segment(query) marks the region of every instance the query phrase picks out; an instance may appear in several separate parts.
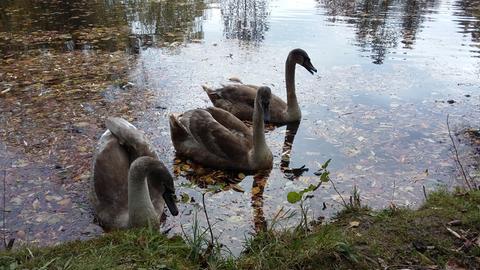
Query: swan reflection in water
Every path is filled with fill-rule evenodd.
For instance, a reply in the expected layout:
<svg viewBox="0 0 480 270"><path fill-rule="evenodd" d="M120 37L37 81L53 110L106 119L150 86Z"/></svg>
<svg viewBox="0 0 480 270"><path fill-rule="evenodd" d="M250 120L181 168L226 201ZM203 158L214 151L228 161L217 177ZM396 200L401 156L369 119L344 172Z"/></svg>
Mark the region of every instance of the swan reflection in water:
<svg viewBox="0 0 480 270"><path fill-rule="evenodd" d="M251 192L252 205L254 212L254 228L257 233L263 231L267 230L268 225L264 213L264 191L271 172L270 170L266 171L259 171L254 176ZM301 122L296 122L294 123L289 123L286 128L284 143L282 148L282 152L280 165L280 169L286 178L292 180L298 179L304 172L309 170L303 166L296 168L290 168L290 156L294 140ZM288 211L283 211L282 207L274 216L271 222L274 223L276 220L288 218L291 213ZM269 225L272 227L274 224Z"/></svg>
<svg viewBox="0 0 480 270"><path fill-rule="evenodd" d="M294 140L298 130L300 122L295 122L293 123L289 123L286 128L285 135L284 143L282 149L281 160L280 165L280 169L286 178L292 180L298 179L298 177L308 170L304 165L298 168L289 168L290 162L291 152Z"/></svg>

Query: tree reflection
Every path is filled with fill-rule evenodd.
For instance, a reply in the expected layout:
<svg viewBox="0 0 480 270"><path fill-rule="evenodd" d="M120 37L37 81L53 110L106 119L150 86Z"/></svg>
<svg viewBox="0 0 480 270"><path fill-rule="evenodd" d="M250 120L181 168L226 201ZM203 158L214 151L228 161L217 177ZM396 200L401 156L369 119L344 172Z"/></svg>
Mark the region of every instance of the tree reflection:
<svg viewBox="0 0 480 270"><path fill-rule="evenodd" d="M410 0L402 1L398 0L394 1L366 0L359 1L337 0L318 0L320 4L326 11L326 15L331 16L330 21L344 20L342 17L347 17L346 23L354 25L355 27L357 45L366 51L370 51L374 64L382 64L389 49L397 47L400 41L404 47L411 49L415 41L416 34L427 14L432 13L433 8L438 4L438 0L428 0L424 1Z"/></svg>
<svg viewBox="0 0 480 270"><path fill-rule="evenodd" d="M202 19L205 6L203 0L168 0L164 1L114 0L94 1L90 0L68 1L5 0L0 2L0 49L7 47L14 50L23 47L27 49L44 48L65 49L69 50L90 48L95 49L106 49L112 51L125 49L129 51L138 52L138 46L161 45L165 42L180 42L203 38Z"/></svg>
<svg viewBox="0 0 480 270"><path fill-rule="evenodd" d="M270 174L270 171L260 171L254 175L254 180L252 184L252 206L254 210L254 223L255 231L258 232L265 231L267 228L267 224L264 213L263 209L264 203L264 190Z"/></svg>
<svg viewBox="0 0 480 270"><path fill-rule="evenodd" d="M460 33L467 35L470 35L472 42L477 44L477 48L480 47L479 43L480 43L480 0L459 0L454 4L458 9L453 13L457 16L462 17L471 17L469 18L461 19L457 21L460 26ZM473 17L474 19L469 19Z"/></svg>
<svg viewBox="0 0 480 270"><path fill-rule="evenodd" d="M265 33L268 29L268 13L267 0L226 0L221 2L221 10L224 23L224 34L227 39L237 39L241 41L252 42L256 44L263 41Z"/></svg>
<svg viewBox="0 0 480 270"><path fill-rule="evenodd" d="M127 20L132 29L133 33L140 35L147 35L157 37L170 42L197 39L203 38L202 18L205 5L202 0L187 0L147 1L129 0L127 3Z"/></svg>

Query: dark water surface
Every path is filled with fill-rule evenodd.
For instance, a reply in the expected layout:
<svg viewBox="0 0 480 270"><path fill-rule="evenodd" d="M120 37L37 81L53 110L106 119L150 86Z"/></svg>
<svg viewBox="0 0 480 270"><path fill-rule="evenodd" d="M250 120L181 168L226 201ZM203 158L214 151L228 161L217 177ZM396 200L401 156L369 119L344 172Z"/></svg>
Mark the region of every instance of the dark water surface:
<svg viewBox="0 0 480 270"><path fill-rule="evenodd" d="M290 205L286 199L288 191L299 190L319 180L314 173L325 160L331 158L332 179L346 200L355 185L359 189L362 202L373 207L384 207L391 204L415 206L423 201L423 186L428 191L440 186L451 187L462 183L452 156L446 120L449 113L452 131L461 140L463 131L480 125L480 1L341 1L235 0L213 1L127 1L104 0L62 1L4 0L0 2L0 152L5 173L4 189L5 219L1 221L8 236L23 241L41 244L53 244L68 240L89 238L103 232L94 222L88 198L91 161L96 141L103 130L105 116L123 116L145 131L162 159L177 176L177 193L186 203L180 203L180 217L169 217L163 229L172 228L171 233L181 233L181 225L188 233L195 211L204 225L201 209L201 188L190 182L194 164L176 164L168 126L168 114L211 105L200 85L218 86L236 76L247 83L269 85L278 96L285 97L284 62L289 50L300 46L308 52L318 72L314 77L300 67L296 70L297 93L304 117L295 136L285 126L269 131L266 137L274 155L274 169L266 176L248 176L237 185L245 192L229 190L206 195L207 209L214 224L214 232L235 254L241 250L241 243L248 234L267 225L280 209L298 209L298 205ZM315 192L309 204L313 218L329 217L340 208L340 198L328 182ZM460 154L473 178L477 177L469 165L473 158L468 147L460 143ZM292 181L283 171L287 167L296 168L304 165L310 170ZM216 172L203 179L208 183L231 177ZM295 225L299 220L294 218L280 225Z"/></svg>

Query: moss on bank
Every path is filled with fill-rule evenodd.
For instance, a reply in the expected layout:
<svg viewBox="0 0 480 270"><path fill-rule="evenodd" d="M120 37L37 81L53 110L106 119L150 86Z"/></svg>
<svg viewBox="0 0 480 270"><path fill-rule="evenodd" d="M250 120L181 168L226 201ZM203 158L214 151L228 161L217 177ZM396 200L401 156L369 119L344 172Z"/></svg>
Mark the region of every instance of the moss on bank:
<svg viewBox="0 0 480 270"><path fill-rule="evenodd" d="M198 269L202 268L235 269L396 269L404 268L417 269L441 269L447 264L454 267L463 267L469 269L480 269L480 241L478 237L480 230L480 191L461 194L457 193L436 192L430 195L426 203L418 210L392 208L374 212L364 208L340 212L333 223L326 225L315 225L310 233L292 230L284 232L266 232L258 235L247 243L245 254L235 260L201 256L192 256L192 249L180 238L167 239L162 235L146 230L135 230L115 232L94 240L69 243L55 247L30 249L24 248L16 251L0 253L0 269L31 269L35 268L52 269Z"/></svg>

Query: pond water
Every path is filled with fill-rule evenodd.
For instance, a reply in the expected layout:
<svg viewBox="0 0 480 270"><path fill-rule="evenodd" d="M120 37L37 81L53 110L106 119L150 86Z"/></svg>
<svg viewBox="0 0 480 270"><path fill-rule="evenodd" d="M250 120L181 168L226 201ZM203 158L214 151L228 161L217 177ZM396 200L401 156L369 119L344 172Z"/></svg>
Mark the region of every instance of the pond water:
<svg viewBox="0 0 480 270"><path fill-rule="evenodd" d="M355 186L359 190L362 203L373 207L400 206L416 206L424 200L423 189L429 191L441 186L451 187L462 184L453 156L447 125L447 117L468 174L478 180L472 168L475 158L462 135L464 130L480 127L480 2L472 0L430 1L265 0L175 1L94 0L64 1L3 0L0 4L0 150L4 174L2 203L5 214L1 223L7 238L44 245L99 235L103 231L95 224L88 198L91 163L95 144L103 130L105 118L112 115L124 117L143 130L156 148L161 159L176 176L177 195L182 199L179 217L168 216L163 229L175 233L189 232L196 211L201 224L206 224L201 205L202 183L237 183L239 176L235 173L212 172L198 182L197 166L177 160L170 140L168 114L211 105L200 85L221 86L234 76L247 83L270 86L275 94L285 98L284 63L289 50L299 47L307 51L319 72L313 76L300 67L296 71L297 94L303 115L300 125L270 129L267 133L267 141L274 155L274 166L271 172L246 177L235 186L216 193L207 192L206 203L215 235L236 255L241 249L243 240L256 230L269 226L280 208L298 210L298 206L287 203L287 194L319 181L315 173L321 164L330 158L331 177L341 195L347 200ZM341 198L329 183L325 183L308 202L311 219L329 218L341 208ZM299 176L293 176L284 169L304 166L310 169ZM298 223L298 216L283 222L278 226L291 226Z"/></svg>

